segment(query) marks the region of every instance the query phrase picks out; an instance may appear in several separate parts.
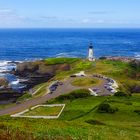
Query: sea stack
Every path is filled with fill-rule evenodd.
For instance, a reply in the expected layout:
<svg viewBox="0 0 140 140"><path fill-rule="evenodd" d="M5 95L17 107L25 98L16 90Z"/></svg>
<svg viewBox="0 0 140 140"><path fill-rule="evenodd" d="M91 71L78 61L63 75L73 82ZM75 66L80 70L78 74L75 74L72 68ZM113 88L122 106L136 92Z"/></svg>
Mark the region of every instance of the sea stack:
<svg viewBox="0 0 140 140"><path fill-rule="evenodd" d="M93 51L93 45L94 44L90 43L89 48L89 52L88 57L89 61L95 61L95 59Z"/></svg>

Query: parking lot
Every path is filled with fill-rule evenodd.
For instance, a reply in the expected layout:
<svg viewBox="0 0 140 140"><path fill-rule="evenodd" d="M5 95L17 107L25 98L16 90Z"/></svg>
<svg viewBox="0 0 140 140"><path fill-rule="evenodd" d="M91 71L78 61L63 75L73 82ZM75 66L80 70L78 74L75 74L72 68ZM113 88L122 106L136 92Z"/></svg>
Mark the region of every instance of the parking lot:
<svg viewBox="0 0 140 140"><path fill-rule="evenodd" d="M69 78L62 82L63 81L55 81L49 86L50 94L59 94L68 93L68 91L72 91L78 89L86 88L90 90L92 94L90 95L97 96L105 96L112 95L116 92L117 92L116 88L117 88L117 86L116 82L113 79L105 77L106 76L98 75L81 75L73 76L73 75L69 77ZM80 78L79 77L85 78L83 77L89 78L93 78L97 79L101 81L100 84L95 85L93 86L88 87L87 85L87 87L83 87L73 86L72 83L76 78ZM114 87L113 88L113 83L114 85L116 84L116 87Z"/></svg>

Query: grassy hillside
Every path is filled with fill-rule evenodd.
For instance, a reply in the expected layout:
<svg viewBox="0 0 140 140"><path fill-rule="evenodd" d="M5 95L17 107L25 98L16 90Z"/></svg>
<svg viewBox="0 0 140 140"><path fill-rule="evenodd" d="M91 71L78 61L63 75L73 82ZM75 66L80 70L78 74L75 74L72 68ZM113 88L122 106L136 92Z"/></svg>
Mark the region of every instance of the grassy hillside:
<svg viewBox="0 0 140 140"><path fill-rule="evenodd" d="M113 96L105 97L91 97L86 89L74 92L67 94L69 95L64 95L57 98L48 102L47 104L58 103L65 103L66 105L64 111L61 115L59 119L55 120L40 119L16 118L11 118L7 116L0 117L0 139L12 140L50 140L54 139L61 140L119 140L140 140L140 93L134 94L133 92L132 96L120 97ZM59 72L57 73L53 80L60 79L67 79L70 75L83 70L88 74L94 74L96 73L105 75L114 79L119 83L120 90L130 94L131 90L130 89L135 85L140 86L140 80L137 75L137 77L133 77L133 72L135 71L135 75L140 72L138 68L136 72L133 68L129 63L118 61L102 60L98 60L95 62L90 62L86 60L82 59L66 58L52 58L45 60L47 64L52 65L57 64L68 63L71 67L71 71ZM42 95L44 90L42 90L36 95ZM85 83L91 82L93 81L83 81L85 85ZM115 110L114 112L107 110ZM45 87L42 88L45 89Z"/></svg>
<svg viewBox="0 0 140 140"><path fill-rule="evenodd" d="M83 78L79 78L73 81L72 84L72 85L82 87L90 87L91 85L94 86L92 85L97 85L101 82L97 79L89 78L81 77Z"/></svg>
<svg viewBox="0 0 140 140"><path fill-rule="evenodd" d="M72 139L76 139L74 140L80 139L85 140L89 139L94 140L117 140L118 138L121 140L140 140L140 115L134 111L140 109L140 95L134 95L131 97L90 97L88 96L84 98L76 98L68 99L61 101L58 99L48 102L51 103L65 103L66 107L60 118L56 120L30 119L20 118L1 117L0 120L0 139L2 139L6 134L10 139L11 137L16 140L20 139L35 139L39 140L46 139L46 140L51 139L68 139L66 140ZM98 112L98 106L105 102L111 105L111 107L117 107L118 111L114 113L102 113Z"/></svg>
<svg viewBox="0 0 140 140"><path fill-rule="evenodd" d="M117 61L107 60L98 60L95 62L89 62L88 60L82 59L80 60L78 60L72 63L71 64L71 70L69 71L62 72L57 73L57 74L54 79L60 79L60 80L70 76L70 75L80 71L84 71L88 74L94 74L96 73L108 76L108 77L112 78L118 82L120 89L121 90L127 92L131 92L131 87L132 89L135 85L136 86L140 87L140 78L135 78L134 75L138 75L140 72L140 71L136 70L132 67L131 68L130 63L126 62ZM65 63L69 63L69 61ZM140 68L136 68L139 69L140 69ZM73 61L73 58L72 59Z"/></svg>
<svg viewBox="0 0 140 140"><path fill-rule="evenodd" d="M66 64L71 64L75 62L81 60L78 58L49 58L45 60L46 64L51 65L61 64L68 63Z"/></svg>

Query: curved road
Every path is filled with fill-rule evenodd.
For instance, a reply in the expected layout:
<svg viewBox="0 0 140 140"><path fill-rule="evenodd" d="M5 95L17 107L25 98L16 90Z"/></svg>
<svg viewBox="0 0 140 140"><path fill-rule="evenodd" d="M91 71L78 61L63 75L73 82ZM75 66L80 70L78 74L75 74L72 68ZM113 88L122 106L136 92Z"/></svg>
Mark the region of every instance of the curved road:
<svg viewBox="0 0 140 140"><path fill-rule="evenodd" d="M46 94L43 96L39 97L29 100L17 105L10 107L0 110L0 116L5 115L9 115L17 113L27 109L28 108L30 108L36 105L44 103L49 100L57 97L63 94L69 93L70 92L74 90L80 89L83 87L76 87L71 85L71 83L74 78L70 78L69 80L63 82L63 85L59 86L58 87L56 91L51 94ZM103 79L102 79L103 81L101 85L100 85L96 87L102 89L102 94L100 95L110 95L110 92L108 91L104 88L104 83L105 85L107 81ZM98 79L102 80L99 78L98 78Z"/></svg>

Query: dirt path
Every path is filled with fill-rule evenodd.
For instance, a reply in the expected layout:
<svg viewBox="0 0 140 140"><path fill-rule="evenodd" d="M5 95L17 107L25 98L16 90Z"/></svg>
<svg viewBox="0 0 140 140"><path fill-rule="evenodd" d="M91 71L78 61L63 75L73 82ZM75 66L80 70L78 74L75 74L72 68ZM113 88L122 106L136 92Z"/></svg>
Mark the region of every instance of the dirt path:
<svg viewBox="0 0 140 140"><path fill-rule="evenodd" d="M32 99L24 102L20 104L18 104L14 106L6 108L2 110L0 110L0 116L5 115L9 115L17 113L22 111L28 108L30 108L36 105L44 103L49 100L57 97L63 94L65 94L71 92L71 91L83 88L84 87L76 87L71 85L71 83L73 79L74 78L71 78L67 80L62 84L64 85L58 86L58 87L56 91L55 91L51 94L47 94L43 96ZM103 80L102 84L97 87L100 88L104 94L104 95L108 95L110 94L104 87L104 85L107 81L99 78L97 79Z"/></svg>

